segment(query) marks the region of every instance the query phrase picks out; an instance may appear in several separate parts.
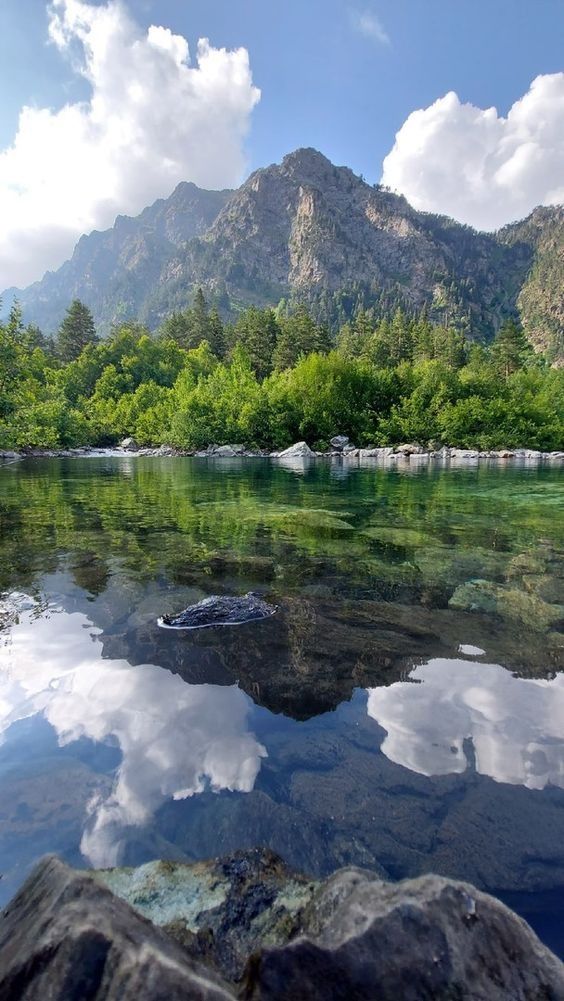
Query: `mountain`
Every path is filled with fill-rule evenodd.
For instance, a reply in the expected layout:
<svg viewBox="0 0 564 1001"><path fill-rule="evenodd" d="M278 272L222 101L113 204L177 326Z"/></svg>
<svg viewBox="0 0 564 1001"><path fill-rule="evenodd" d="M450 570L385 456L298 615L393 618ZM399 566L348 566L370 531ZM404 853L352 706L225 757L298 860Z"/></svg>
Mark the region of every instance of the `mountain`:
<svg viewBox="0 0 564 1001"><path fill-rule="evenodd" d="M22 290L10 288L1 295L5 312L16 297L23 307L26 322L37 323L47 334L56 331L72 298L79 298L91 308L99 328L106 333L113 322L133 318L143 319L148 291L157 285L164 268L186 242L207 231L232 192L202 190L192 183L181 182L168 199L159 199L136 217L118 216L113 227L103 232L95 231L80 238L70 259L54 272L47 272L43 279Z"/></svg>
<svg viewBox="0 0 564 1001"><path fill-rule="evenodd" d="M119 217L111 230L82 237L69 263L18 294L26 319L51 332L56 328L69 301L76 296L91 306L100 329L106 331L114 321L135 317L155 327L166 314L189 303L198 285L223 311L232 313L245 304L275 305L282 299L307 302L319 318L336 325L357 305L372 306L381 315L401 305L412 312L426 306L432 319L458 324L474 338L489 340L505 317L519 313L534 345L562 355L563 310L562 283L564 236L562 207L536 209L528 219L493 234L481 233L447 218L415 211L403 197L367 183L346 167L337 167L314 149L301 149L285 157L281 164L258 170L236 191L205 192L190 184L180 184L169 199L159 201L135 218ZM4 293L5 304L17 290Z"/></svg>
<svg viewBox="0 0 564 1001"><path fill-rule="evenodd" d="M523 324L536 347L547 352L562 363L564 359L564 206L539 207L524 221L505 228L499 234L500 241L512 244L519 242L534 247L534 262L519 293L517 303Z"/></svg>

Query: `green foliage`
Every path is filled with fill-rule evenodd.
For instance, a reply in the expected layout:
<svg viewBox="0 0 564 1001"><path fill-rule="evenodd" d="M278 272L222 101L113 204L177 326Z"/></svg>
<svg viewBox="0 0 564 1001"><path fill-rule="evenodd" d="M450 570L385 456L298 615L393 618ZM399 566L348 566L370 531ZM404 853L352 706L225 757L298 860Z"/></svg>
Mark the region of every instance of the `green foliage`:
<svg viewBox="0 0 564 1001"><path fill-rule="evenodd" d="M541 356L531 354L521 329L513 321L504 325L491 348L467 344L459 331L432 324L426 315L410 318L398 308L390 319L378 319L373 311L360 309L343 325L333 350L326 330L303 308L281 304L276 312L250 307L227 332L216 310L209 311L203 295L197 293L190 315L190 330L197 347L185 348L173 334L173 317L155 338L141 324L129 323L116 327L104 342L89 337L79 355L62 364L36 329L26 327L17 304L0 328L0 448L55 448L89 444L107 445L130 435L146 446L170 443L193 451L214 443L240 442L248 446L283 448L299 438L323 448L335 433L347 434L358 445L438 441L452 446L490 448L527 446L546 450L564 447L564 370L552 369ZM69 317L80 312L73 303Z"/></svg>
<svg viewBox="0 0 564 1001"><path fill-rule="evenodd" d="M95 344L98 340L92 315L88 307L79 300L75 298L68 308L58 332L56 348L58 356L64 364L79 357L86 346L90 344Z"/></svg>

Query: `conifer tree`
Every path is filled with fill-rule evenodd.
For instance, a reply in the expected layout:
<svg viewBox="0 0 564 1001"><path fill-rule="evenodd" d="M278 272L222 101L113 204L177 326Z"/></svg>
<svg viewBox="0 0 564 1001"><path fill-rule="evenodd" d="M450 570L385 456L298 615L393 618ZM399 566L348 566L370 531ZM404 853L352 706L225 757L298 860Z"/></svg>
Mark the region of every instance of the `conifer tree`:
<svg viewBox="0 0 564 1001"><path fill-rule="evenodd" d="M87 345L97 343L99 339L96 333L92 313L80 300L74 299L68 308L57 335L57 352L59 359L65 363L77 359Z"/></svg>
<svg viewBox="0 0 564 1001"><path fill-rule="evenodd" d="M492 345L491 353L494 364L506 378L523 366L527 356L531 354L531 348L522 327L510 318L502 325L497 334Z"/></svg>

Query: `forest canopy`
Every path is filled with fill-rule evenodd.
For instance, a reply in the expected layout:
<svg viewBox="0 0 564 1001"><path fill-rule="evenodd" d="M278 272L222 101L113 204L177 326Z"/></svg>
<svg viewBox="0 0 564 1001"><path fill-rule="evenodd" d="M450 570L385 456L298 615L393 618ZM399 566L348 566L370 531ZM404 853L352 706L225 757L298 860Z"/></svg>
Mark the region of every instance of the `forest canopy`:
<svg viewBox="0 0 564 1001"><path fill-rule="evenodd" d="M109 446L130 435L141 445L169 445L188 450L237 441L254 448L282 448L301 438L323 449L335 433L346 434L359 446L413 442L481 449L517 447L557 450L564 448L564 370L551 368L543 355L533 353L517 321L507 320L490 346L468 341L459 330L432 324L425 314L410 317L399 309L383 320L362 309L334 335L315 321L304 306L291 309L282 302L276 310L251 307L241 312L235 324L225 324L199 290L190 309L170 315L155 334L133 321L116 326L108 338L99 340L88 308L77 300L71 303L56 338L50 339L25 322L17 303L0 329L0 449L65 448L86 445Z"/></svg>

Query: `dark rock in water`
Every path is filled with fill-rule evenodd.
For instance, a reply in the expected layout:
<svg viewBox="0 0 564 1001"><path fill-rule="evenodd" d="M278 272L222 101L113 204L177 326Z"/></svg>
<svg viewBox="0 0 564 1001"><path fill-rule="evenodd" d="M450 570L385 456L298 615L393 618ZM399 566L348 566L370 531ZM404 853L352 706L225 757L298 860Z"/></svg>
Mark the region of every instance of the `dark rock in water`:
<svg viewBox="0 0 564 1001"><path fill-rule="evenodd" d="M276 612L276 606L271 605L250 591L245 596L219 596L213 595L191 606L176 615L164 615L158 620L158 624L164 628L181 629L201 629L207 627L237 625L268 618Z"/></svg>
<svg viewBox="0 0 564 1001"><path fill-rule="evenodd" d="M119 1001L183 1001L188 998L206 1001L226 1001L234 996L210 970L193 961L169 937L84 873L74 871L52 856L42 861L0 917L0 1001Z"/></svg>

